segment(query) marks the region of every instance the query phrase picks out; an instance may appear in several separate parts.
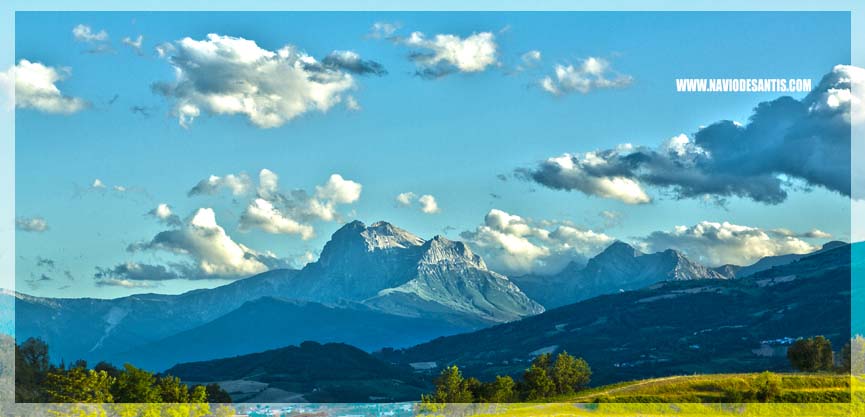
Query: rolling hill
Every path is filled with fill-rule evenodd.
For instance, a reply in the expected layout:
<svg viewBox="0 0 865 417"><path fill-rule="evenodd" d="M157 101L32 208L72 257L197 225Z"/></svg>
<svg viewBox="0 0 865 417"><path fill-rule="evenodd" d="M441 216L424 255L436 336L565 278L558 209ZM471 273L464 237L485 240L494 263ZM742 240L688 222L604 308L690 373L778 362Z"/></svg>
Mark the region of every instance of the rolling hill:
<svg viewBox="0 0 865 417"><path fill-rule="evenodd" d="M360 349L341 343L320 344L315 342L305 342L297 346L290 346L258 353L208 361L179 364L165 371L188 383L201 383L218 382L227 389L235 402L385 402L416 401L424 393L431 389L431 385L412 372L410 368L391 365L377 359Z"/></svg>
<svg viewBox="0 0 865 417"><path fill-rule="evenodd" d="M746 373L744 374L718 374L675 376L623 382L587 390L570 396L554 399L554 401L581 403L606 402L635 403L723 403L749 401L740 397L753 387L760 373ZM780 394L771 402L804 403L839 402L849 402L851 398L851 376L844 374L811 374L790 373L777 375L780 380Z"/></svg>

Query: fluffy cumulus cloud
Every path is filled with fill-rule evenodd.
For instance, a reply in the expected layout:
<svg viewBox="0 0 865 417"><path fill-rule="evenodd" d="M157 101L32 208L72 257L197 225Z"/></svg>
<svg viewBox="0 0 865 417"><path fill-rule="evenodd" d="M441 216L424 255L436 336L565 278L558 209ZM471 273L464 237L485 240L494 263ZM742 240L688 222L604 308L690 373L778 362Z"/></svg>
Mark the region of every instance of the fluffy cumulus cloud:
<svg viewBox="0 0 865 417"><path fill-rule="evenodd" d="M617 155L619 151L613 150L601 152L588 152L584 154L564 154L560 156L548 158L533 169L527 170L523 169L516 171L519 177L529 179L553 189L579 191L588 195L619 200L628 204L642 204L651 202L651 199L638 180L611 163L611 155Z"/></svg>
<svg viewBox="0 0 865 417"><path fill-rule="evenodd" d="M540 82L541 87L546 91L555 95L560 95L577 92L585 94L597 89L621 88L630 85L633 80L631 76L620 74L612 70L608 61L602 58L589 57L577 65L555 65L554 70L554 75L543 78Z"/></svg>
<svg viewBox="0 0 865 417"><path fill-rule="evenodd" d="M410 56L418 67L417 74L423 78L434 79L456 72L469 73L481 72L498 64L498 46L495 41L495 35L490 32L475 33L464 38L456 35L448 34L438 34L430 38L420 32L413 32L408 38L398 40L403 44L416 49Z"/></svg>
<svg viewBox="0 0 865 417"><path fill-rule="evenodd" d="M398 206L405 207L411 206L412 203L416 196L414 192L405 192L397 195L395 199Z"/></svg>
<svg viewBox="0 0 865 417"><path fill-rule="evenodd" d="M361 59L355 52L339 51L330 54L322 63L290 44L274 51L261 48L255 41L237 37L209 34L205 40L196 40L188 37L174 43L157 45L157 53L166 58L175 69L176 79L172 82L157 83L153 87L156 92L175 100L174 111L182 126L187 126L203 112L221 115L243 115L254 125L261 128L278 127L303 114L313 111L325 112L344 100L347 93L357 87L352 73L382 74L384 70L379 64Z"/></svg>
<svg viewBox="0 0 865 417"><path fill-rule="evenodd" d="M189 258L190 262L189 266L175 267L183 272L176 275L185 279L208 278L224 278L229 279L246 277L284 264L283 260L270 253L258 252L233 240L217 222L215 212L209 208L198 208L180 227L160 232L149 241L133 244L128 247L129 252L152 251L161 251ZM131 276L123 276L125 280ZM156 272L151 269L147 272Z"/></svg>
<svg viewBox="0 0 865 417"><path fill-rule="evenodd" d="M228 190L232 195L237 196L248 194L253 188L252 181L248 174L244 173L238 174L230 174L223 176L212 175L207 178L202 180L187 192L187 196L206 195L216 195L222 190Z"/></svg>
<svg viewBox="0 0 865 417"><path fill-rule="evenodd" d="M399 193L395 198L395 200L397 207L413 207L417 202L417 208L422 212L426 214L435 214L440 212L441 210L436 199L433 195L427 194L419 196L412 192Z"/></svg>
<svg viewBox="0 0 865 417"><path fill-rule="evenodd" d="M595 196L620 200L627 203L645 203L651 200L645 188L652 187L668 193L674 198L696 198L722 202L733 196L769 204L785 202L790 186L821 187L844 196L851 196L851 125L862 124L862 114L851 114L851 103L858 99L852 95L851 86L860 86L865 80L865 69L839 65L823 78L815 89L800 101L786 96L758 105L746 124L725 120L702 128L692 135L678 135L654 147L623 145L610 149L549 158L532 168L517 170L522 177L553 189L572 190Z"/></svg>
<svg viewBox="0 0 865 417"><path fill-rule="evenodd" d="M440 209L436 200L434 196L426 194L418 198L418 202L420 203L420 210L424 213L428 214L432 214L440 212Z"/></svg>
<svg viewBox="0 0 865 417"><path fill-rule="evenodd" d="M58 87L57 83L67 78L72 72L67 68L60 68L48 66L38 62L32 62L22 58L18 64L4 72L0 72L0 85L4 91L4 95L11 96L14 87L15 107L33 109L47 113L64 114L72 114L90 107L88 102L80 98L64 95Z"/></svg>
<svg viewBox="0 0 865 417"><path fill-rule="evenodd" d="M340 221L339 206L355 203L359 200L362 190L362 185L354 181L346 179L338 174L332 174L324 184L315 187L315 192L310 194L304 190L294 190L287 193L280 191L278 175L267 169L262 169L259 175L259 183L257 197L251 201L241 216L239 226L242 231L258 229L268 233L298 235L303 239L309 239L315 236L313 221Z"/></svg>
<svg viewBox="0 0 865 417"><path fill-rule="evenodd" d="M302 224L292 219L287 217L281 212L269 201L262 198L255 198L249 205L243 214L241 220L241 227L244 229L257 228L269 233L278 234L296 234L300 235L302 239L309 239L314 237L314 230L312 226L307 224Z"/></svg>
<svg viewBox="0 0 865 417"><path fill-rule="evenodd" d="M158 220L162 223L171 226L178 226L182 224L180 217L174 213L169 205L165 203L161 203L147 213L152 216Z"/></svg>
<svg viewBox="0 0 865 417"><path fill-rule="evenodd" d="M360 183L345 179L340 174L332 174L324 185L316 187L316 197L323 200L332 202L336 204L348 204L356 202L360 197L362 187Z"/></svg>
<svg viewBox="0 0 865 417"><path fill-rule="evenodd" d="M811 252L819 248L795 236L780 235L758 228L733 224L726 222L714 222L704 221L692 226L678 226L669 231L657 231L640 240L644 250L651 251L674 249L681 251L694 260L712 266L718 266L726 264L749 265L763 257L795 253L799 254Z"/></svg>
<svg viewBox="0 0 865 417"><path fill-rule="evenodd" d="M521 275L529 273L546 274L558 272L571 261L582 262L588 257L595 255L615 240L609 236L563 222L543 221L534 221L493 208L484 218L484 223L474 230L462 232L460 236L470 242L473 248L477 250L494 270L511 275Z"/></svg>
<svg viewBox="0 0 865 417"><path fill-rule="evenodd" d="M48 222L44 218L40 217L17 217L15 220L15 226L17 230L27 232L43 233L49 229Z"/></svg>

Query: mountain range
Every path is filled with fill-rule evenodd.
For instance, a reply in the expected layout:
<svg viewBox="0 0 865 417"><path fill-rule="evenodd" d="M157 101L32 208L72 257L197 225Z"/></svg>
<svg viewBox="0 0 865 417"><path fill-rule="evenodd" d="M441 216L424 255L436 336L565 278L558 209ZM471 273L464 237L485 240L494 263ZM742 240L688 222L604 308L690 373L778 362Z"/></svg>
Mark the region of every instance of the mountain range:
<svg viewBox="0 0 865 417"><path fill-rule="evenodd" d="M849 340L851 334L851 245L833 245L823 250L739 279L668 280L640 289L600 296L546 311L539 315L473 332L441 338L403 350L381 352L381 357L389 362L417 366L437 372L441 367L456 364L468 375L489 379L496 375L520 375L532 358L542 353L568 352L585 358L592 367L594 382L602 384L626 380L697 373L751 372L758 370L790 370L785 348L796 338L823 335L831 340L836 351ZM860 248L852 266L860 270L865 262Z"/></svg>
<svg viewBox="0 0 865 417"><path fill-rule="evenodd" d="M647 255L622 242L615 242L584 265L574 263L552 276L507 277L493 271L465 243L436 236L428 241L384 221L367 225L355 220L336 231L323 249L319 259L299 270L276 269L212 289L201 289L178 295L143 294L113 299L59 299L35 297L19 293L0 293L0 303L15 297L16 335L20 341L32 336L48 341L52 357L69 361L80 358L93 362L107 360L117 363L129 362L154 370L163 370L177 363L247 354L307 341L348 343L370 352L386 347L408 348L440 337L475 331L497 325L517 325L550 309L601 296L645 288L660 282L693 282L697 286L740 280L744 276L801 260L804 254L767 258L747 267L728 266L712 269L694 262L673 249ZM821 251L827 251L845 244L832 242ZM581 314L594 317L598 314L581 310Z"/></svg>
<svg viewBox="0 0 865 417"><path fill-rule="evenodd" d="M439 236L427 241L385 222L377 222L368 227L356 220L339 229L323 249L319 260L299 270L280 269L270 271L217 288L197 290L178 295L143 294L114 299L51 299L16 293L16 335L22 340L32 336L47 340L53 357L66 359L81 358L94 361L110 358L116 361L135 360L134 352L146 352L145 346L156 346L191 335L196 337L231 338L224 327L224 323L238 323L238 317L266 317L258 324L264 329L279 326L282 315L268 316L259 310L273 309L277 300L256 302L266 296L306 303L282 302L279 307L296 317L313 317L323 312L343 318L342 329L375 327L368 340L348 339L371 350L387 346L402 347L439 336L475 329L540 313L544 309L504 276L489 270L481 258L462 242L455 242ZM320 336L319 321L302 321L275 340L300 341ZM183 349L172 348L163 355L150 355L140 358L148 363L166 366L181 358ZM251 352L269 343L238 335L238 339L226 344L239 347L230 354ZM200 352L202 360L227 351L219 346Z"/></svg>

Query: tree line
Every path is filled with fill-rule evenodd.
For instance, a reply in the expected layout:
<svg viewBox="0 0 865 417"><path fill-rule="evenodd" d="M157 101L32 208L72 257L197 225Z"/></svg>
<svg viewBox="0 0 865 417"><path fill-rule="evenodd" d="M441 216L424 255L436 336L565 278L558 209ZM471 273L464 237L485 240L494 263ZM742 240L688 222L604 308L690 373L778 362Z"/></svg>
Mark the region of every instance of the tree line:
<svg viewBox="0 0 865 417"><path fill-rule="evenodd" d="M831 341L823 336L819 336L808 338L798 338L787 350L787 358L793 368L802 372L829 372L850 373L858 375L865 374L865 338L858 334L843 346L837 359L832 347Z"/></svg>
<svg viewBox="0 0 865 417"><path fill-rule="evenodd" d="M427 404L442 403L499 403L529 401L539 401L559 396L573 394L587 387L592 373L588 363L581 358L576 358L566 352L561 352L554 359L549 352L536 357L525 371L522 380L516 381L510 376L496 376L493 381L483 382L474 377L464 378L456 365L444 368L435 381L435 392L422 396L422 402Z"/></svg>
<svg viewBox="0 0 865 417"><path fill-rule="evenodd" d="M20 345L15 345L16 370L15 375L15 402L36 403L230 403L231 399L226 391L216 384L188 386L182 383L179 378L169 375L157 375L129 364L120 369L107 362L101 362L92 368L88 367L86 361L80 360L74 362L68 367L63 363L56 365L51 363L47 344L40 339L29 338Z"/></svg>

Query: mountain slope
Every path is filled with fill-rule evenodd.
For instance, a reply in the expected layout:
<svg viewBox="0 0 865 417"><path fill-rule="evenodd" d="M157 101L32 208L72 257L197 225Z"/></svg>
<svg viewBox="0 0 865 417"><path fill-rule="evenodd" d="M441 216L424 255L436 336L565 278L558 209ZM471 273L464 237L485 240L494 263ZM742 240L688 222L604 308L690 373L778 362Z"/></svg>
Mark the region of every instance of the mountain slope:
<svg viewBox="0 0 865 417"><path fill-rule="evenodd" d="M602 296L548 311L540 315L466 334L447 337L382 356L389 360L402 363L435 362L439 367L457 363L466 374L489 378L496 374L520 374L534 355L544 352L566 351L586 359L594 370L593 381L597 384L678 374L739 372L788 369L785 339L821 335L828 336L836 347L842 346L850 336L850 245L845 245L737 280L699 280L669 281L639 290Z"/></svg>
<svg viewBox="0 0 865 417"><path fill-rule="evenodd" d="M623 290L631 290L645 287L660 281L672 280L723 279L728 278L720 273L693 262L678 251L668 250L651 254L645 254L624 242L616 241L595 257L591 258L583 268L577 264L571 264L562 271L554 275L544 276L531 275L511 278L527 295L547 308L553 308L604 294L608 294Z"/></svg>
<svg viewBox="0 0 865 417"><path fill-rule="evenodd" d="M109 354L122 352L140 344L150 342L210 321L241 306L246 302L279 292L297 271L291 270L275 270L213 289L197 290L178 295L142 294L108 300L102 299L57 299L34 297L15 292L15 311L16 337L21 340L31 337L39 337L48 342L53 357L71 360L81 358L91 360L97 360Z"/></svg>
<svg viewBox="0 0 865 417"><path fill-rule="evenodd" d="M325 246L319 261L309 264L296 275L290 289L279 294L283 297L328 302L344 300L362 303L386 313L416 317L436 318L460 325L478 327L491 324L510 321L542 312L543 308L527 296L504 276L488 270L487 265L462 242L453 242L439 236L427 241L385 222L377 222L368 227L356 220L342 227Z"/></svg>
<svg viewBox="0 0 865 417"><path fill-rule="evenodd" d="M837 241L826 242L819 250L814 252L805 254L789 254L773 256L767 256L748 266L726 265L713 269L729 277L741 278L749 276L759 272L796 261L806 256L815 254L843 246L847 243Z"/></svg>
<svg viewBox="0 0 865 417"><path fill-rule="evenodd" d="M299 343L308 340L319 342L344 342L368 351L389 347L404 347L427 341L430 334L441 335L455 334L469 329L462 327L457 327L441 321L391 315L372 310L362 305L350 304L336 306L310 302L264 297L246 303L238 309L205 324L144 345L115 356L114 363L130 362L145 368L161 370L180 362L197 361L252 353Z"/></svg>
<svg viewBox="0 0 865 417"><path fill-rule="evenodd" d="M362 302L377 309L415 317L422 317L450 311L489 322L500 322L516 320L522 317L541 313L543 308L525 295L521 290L504 276L488 270L484 261L461 242L453 242L441 236L436 236L421 247L421 256L417 263L413 278L400 286L383 290L373 297Z"/></svg>
<svg viewBox="0 0 865 417"><path fill-rule="evenodd" d="M391 365L377 359L357 348L341 343L318 344L314 342L305 342L297 346L291 346L248 355L202 362L180 364L169 369L167 373L177 376L187 383L221 382L223 386L249 385L259 383L258 390L235 391L228 389L234 401L256 402L255 396L268 391L273 402L348 402L415 401L431 387L408 369Z"/></svg>

